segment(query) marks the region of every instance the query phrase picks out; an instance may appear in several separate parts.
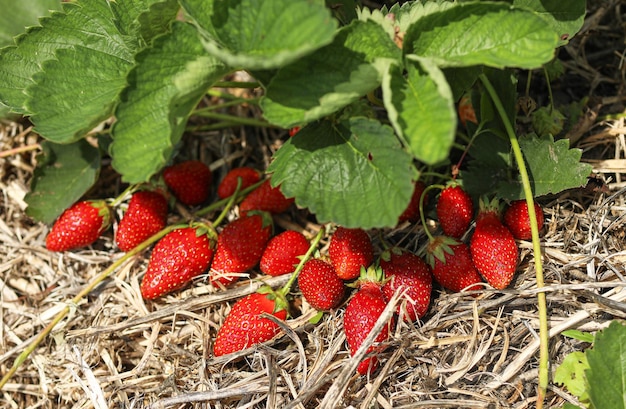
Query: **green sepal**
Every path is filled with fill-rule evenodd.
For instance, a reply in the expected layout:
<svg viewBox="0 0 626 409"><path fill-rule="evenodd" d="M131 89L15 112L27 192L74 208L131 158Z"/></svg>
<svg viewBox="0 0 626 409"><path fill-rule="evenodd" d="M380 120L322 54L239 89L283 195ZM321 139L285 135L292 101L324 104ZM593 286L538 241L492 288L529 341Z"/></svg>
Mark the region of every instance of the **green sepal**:
<svg viewBox="0 0 626 409"><path fill-rule="evenodd" d="M435 263L435 259L436 259L445 264L446 260L445 255L454 253L451 247L462 243L458 240L448 236L437 236L431 240L426 249L426 260L429 265L433 268Z"/></svg>
<svg viewBox="0 0 626 409"><path fill-rule="evenodd" d="M316 325L323 317L325 313L325 311L319 311L311 318L310 318L308 322L311 324Z"/></svg>
<svg viewBox="0 0 626 409"><path fill-rule="evenodd" d="M287 315L290 316L289 304L289 300L287 295L283 294L279 291L274 290L268 285L262 285L257 291L257 293L265 294L269 300L274 300L275 304L273 312L274 313L284 310L287 311Z"/></svg>

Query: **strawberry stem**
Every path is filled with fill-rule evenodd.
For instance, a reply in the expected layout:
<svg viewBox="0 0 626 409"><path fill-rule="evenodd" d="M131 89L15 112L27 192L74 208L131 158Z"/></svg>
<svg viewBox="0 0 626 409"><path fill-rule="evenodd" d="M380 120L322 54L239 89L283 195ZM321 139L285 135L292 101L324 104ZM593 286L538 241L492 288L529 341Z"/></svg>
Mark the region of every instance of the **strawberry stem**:
<svg viewBox="0 0 626 409"><path fill-rule="evenodd" d="M0 380L0 391L21 365L37 347L52 331L64 317L68 314L72 307L76 305L105 279L132 257L139 253L158 240L170 232L177 229L187 227L179 224L167 227L149 238L111 264L110 266L97 276L87 285L68 303L66 307L57 314L52 320L22 352L15 360L12 366L6 374Z"/></svg>
<svg viewBox="0 0 626 409"><path fill-rule="evenodd" d="M214 222L214 227L220 224L222 220L226 217L228 213L234 204L236 199L239 194L243 180L241 177L237 177L237 184L234 193L229 197L227 202L221 213L219 215Z"/></svg>
<svg viewBox="0 0 626 409"><path fill-rule="evenodd" d="M479 77L490 96L502 120L509 138L521 178L529 215L533 248L533 254L535 265L537 288L540 289L544 287L544 281L541 254L541 248L539 238L539 231L537 223L537 217L534 206L533 195L527 170L519 142L505 110L494 88L485 74L481 74ZM542 409L549 380L549 330L548 326L546 293L541 291L537 293L538 301L539 323L540 329L540 345L537 408Z"/></svg>
<svg viewBox="0 0 626 409"><path fill-rule="evenodd" d="M310 247L300 261L289 280L289 281L277 292L285 298L290 291L304 265L308 261L311 256L316 250L319 243L321 239L325 234L325 228L322 226L311 243Z"/></svg>
<svg viewBox="0 0 626 409"><path fill-rule="evenodd" d="M445 186L438 184L433 184L426 187L420 196L419 205L420 220L424 228L424 231L428 238L430 242L434 241L434 238L432 234L429 230L426 225L426 221L424 211L424 202L426 195L429 192L427 191L436 189L443 190Z"/></svg>
<svg viewBox="0 0 626 409"><path fill-rule="evenodd" d="M207 214L222 207L223 206L228 204L233 197L237 200L242 197L249 193L256 188L262 184L266 180L262 180L242 190L238 193L236 192L229 197L220 200L215 202L210 205L203 208L194 213L195 216L202 216ZM216 225L218 224L214 223Z"/></svg>

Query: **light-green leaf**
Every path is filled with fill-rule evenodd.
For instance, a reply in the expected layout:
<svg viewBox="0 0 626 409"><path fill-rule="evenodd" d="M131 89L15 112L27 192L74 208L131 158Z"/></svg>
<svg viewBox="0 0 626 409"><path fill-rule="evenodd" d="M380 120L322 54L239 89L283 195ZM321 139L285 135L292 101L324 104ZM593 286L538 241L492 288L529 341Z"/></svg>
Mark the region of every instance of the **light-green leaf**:
<svg viewBox="0 0 626 409"><path fill-rule="evenodd" d="M456 113L450 88L443 73L432 61L408 55L404 76L400 67L392 66L390 71L383 81L383 95L389 118L396 131L408 144L409 151L418 159L427 164L435 164L447 158L455 136L456 126Z"/></svg>
<svg viewBox="0 0 626 409"><path fill-rule="evenodd" d="M50 11L61 9L61 0L32 0L26 1L4 0L0 0L0 9L4 11L0 15L0 47L13 44L13 37L25 31L26 27L34 25L38 23L38 18L48 15Z"/></svg>
<svg viewBox="0 0 626 409"><path fill-rule="evenodd" d="M26 212L30 217L45 223L51 223L67 208L83 196L83 194L96 182L100 169L100 153L98 148L91 145L84 139L72 144L61 145L43 141L42 146L43 152L38 157L38 164L31 185L31 191L26 195L25 200L28 204Z"/></svg>
<svg viewBox="0 0 626 409"><path fill-rule="evenodd" d="M402 149L391 128L375 120L359 117L337 123L326 120L312 123L302 129L279 149L268 169L273 185L279 185L286 196L295 197L297 205L307 208L315 214L320 223L332 221L347 227L377 228L397 225L399 216L409 203L417 173L412 163L412 157Z"/></svg>
<svg viewBox="0 0 626 409"><path fill-rule="evenodd" d="M588 384L584 374L587 369L589 369L589 365L586 354L580 351L576 351L567 355L562 362L557 368L554 375L554 382L558 384L563 384L571 394L579 398L582 403L588 403L589 398L588 391Z"/></svg>
<svg viewBox="0 0 626 409"><path fill-rule="evenodd" d="M594 408L626 409L626 325L618 321L613 321L606 329L597 334L593 348L586 351L589 368L585 373L589 387L589 397Z"/></svg>
<svg viewBox="0 0 626 409"><path fill-rule="evenodd" d="M586 0L569 0L565 2L562 0L513 0L513 6L524 8L532 11L545 20L559 37L559 46L565 45L580 29L583 25L586 12Z"/></svg>
<svg viewBox="0 0 626 409"><path fill-rule="evenodd" d="M440 67L484 65L500 68L508 67L535 68L552 59L558 43L558 37L542 18L527 10L513 8L505 3L465 2L438 12L431 13L415 21L408 29L404 38L404 54L413 54L433 59Z"/></svg>
<svg viewBox="0 0 626 409"><path fill-rule="evenodd" d="M326 46L288 66L284 67L273 77L261 102L265 117L272 123L286 128L296 125L313 121L335 112L380 86L383 74L391 64L400 64L400 51L382 27L373 21L361 21L355 20L348 26L340 30L332 44Z"/></svg>
<svg viewBox="0 0 626 409"><path fill-rule="evenodd" d="M182 0L182 5L187 12L196 22L204 34L204 45L209 53L223 60L227 65L249 69L268 69L277 68L288 64L331 42L336 32L337 24L323 2L302 0L241 0L236 2L207 0Z"/></svg>
<svg viewBox="0 0 626 409"><path fill-rule="evenodd" d="M113 160L113 167L122 175L124 180L130 183L137 183L146 181L170 160L175 144L179 141L190 113L210 86L224 75L229 70L221 62L207 54L198 37L195 28L188 24L178 22L172 25L172 32L156 39L153 46L137 54L137 65L130 73L127 80L129 85L123 93L121 101L116 111L116 121L112 130L114 141L110 150Z"/></svg>

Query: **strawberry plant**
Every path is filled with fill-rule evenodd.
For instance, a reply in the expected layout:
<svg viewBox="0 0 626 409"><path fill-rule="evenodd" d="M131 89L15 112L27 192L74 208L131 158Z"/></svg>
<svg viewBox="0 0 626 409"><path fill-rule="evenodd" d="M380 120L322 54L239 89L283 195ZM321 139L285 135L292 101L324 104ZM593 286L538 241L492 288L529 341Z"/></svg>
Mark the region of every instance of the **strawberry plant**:
<svg viewBox="0 0 626 409"><path fill-rule="evenodd" d="M474 108L480 130L471 147L469 165L463 177L471 194L497 189L508 200L524 197L501 121L478 80L482 74L496 85L510 120L515 118L517 69L535 69L553 60L556 50L580 29L585 10L585 0L566 2L530 0L408 2L378 9L327 7L321 2L291 0L224 2L197 0L84 0L63 3L60 10L41 20L0 51L0 101L14 112L28 117L46 142L28 198L28 215L50 223L94 184L106 155L125 183L144 183L172 163L187 123L203 95L232 72L246 70L264 92L260 104L267 126L302 128L277 151L269 168L272 185L317 215L320 222L333 221L348 227L392 227L409 204L420 167L444 164L454 146L457 124L456 101L470 92ZM568 141L529 132L519 140L531 173L535 196L583 185L591 168L579 163L580 152L569 148Z"/></svg>

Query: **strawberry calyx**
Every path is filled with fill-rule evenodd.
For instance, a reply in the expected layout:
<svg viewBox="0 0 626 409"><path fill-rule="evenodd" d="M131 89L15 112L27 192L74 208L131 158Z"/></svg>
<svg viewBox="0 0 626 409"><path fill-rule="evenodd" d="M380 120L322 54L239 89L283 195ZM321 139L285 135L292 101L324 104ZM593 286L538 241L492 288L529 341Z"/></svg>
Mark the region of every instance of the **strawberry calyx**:
<svg viewBox="0 0 626 409"><path fill-rule="evenodd" d="M289 300L287 295L283 294L280 290L276 291L267 285L263 285L255 292L266 295L267 299L274 302L274 308L272 313L276 313L283 310L287 311L287 315L290 316L289 307Z"/></svg>
<svg viewBox="0 0 626 409"><path fill-rule="evenodd" d="M460 244L461 242L454 238L447 236L440 235L432 238L426 248L426 259L427 263L431 266L431 268L435 266L435 261L438 260L445 264L446 262L446 254L455 254L451 248L451 247Z"/></svg>
<svg viewBox="0 0 626 409"><path fill-rule="evenodd" d="M212 225L202 222L195 222L193 221L189 223L189 227L195 228L196 232L196 237L199 237L203 235L207 235L213 246L217 241L218 235Z"/></svg>
<svg viewBox="0 0 626 409"><path fill-rule="evenodd" d="M101 232L107 229L111 224L111 220L112 218L110 206L108 204L105 200L88 200L87 202L94 208L98 209L98 216L102 218L100 229Z"/></svg>
<svg viewBox="0 0 626 409"><path fill-rule="evenodd" d="M494 217L499 220L502 212L502 203L496 197L490 200L486 197L481 197L479 200L479 209L478 213L476 217L476 222L490 217Z"/></svg>
<svg viewBox="0 0 626 409"><path fill-rule="evenodd" d="M361 289L361 288L374 285L375 286L381 287L385 284L386 280L385 275L383 269L378 265L374 264L368 267L361 267L360 276L354 281L345 285L349 287Z"/></svg>

